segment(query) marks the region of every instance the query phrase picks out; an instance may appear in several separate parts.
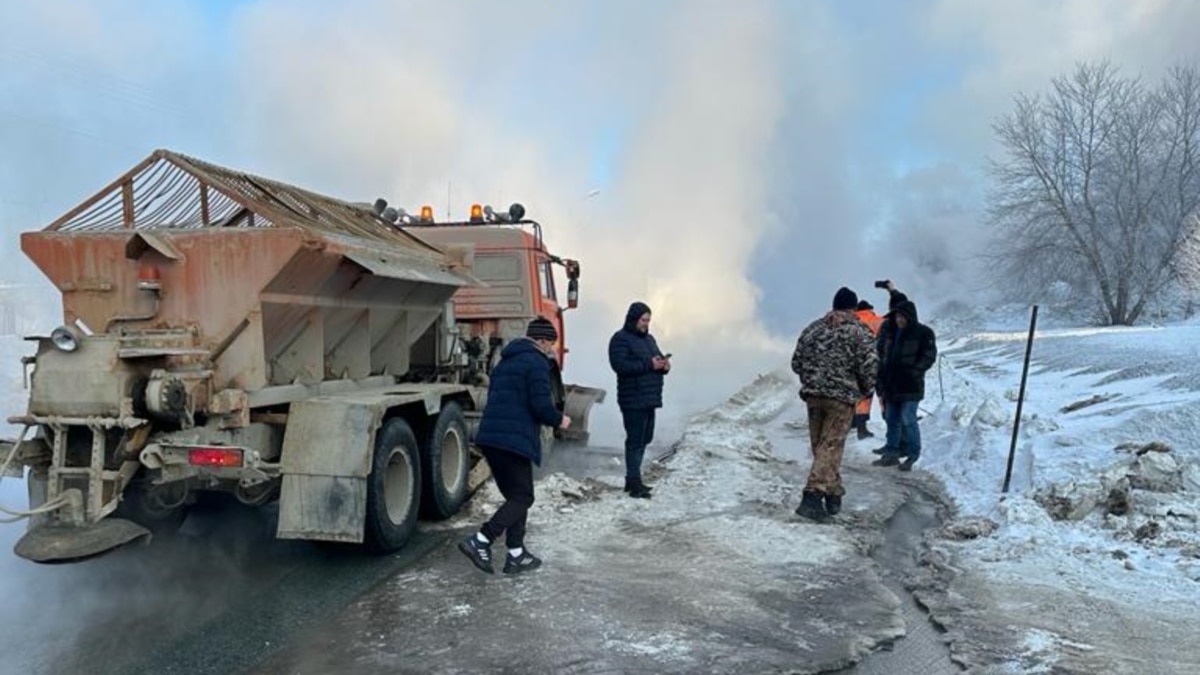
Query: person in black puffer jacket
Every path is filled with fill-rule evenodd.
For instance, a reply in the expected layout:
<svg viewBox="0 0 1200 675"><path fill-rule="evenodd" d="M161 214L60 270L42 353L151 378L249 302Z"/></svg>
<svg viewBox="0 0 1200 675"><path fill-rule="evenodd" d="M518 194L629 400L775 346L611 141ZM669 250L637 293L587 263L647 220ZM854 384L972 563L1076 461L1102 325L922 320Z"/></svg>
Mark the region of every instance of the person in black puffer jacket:
<svg viewBox="0 0 1200 675"><path fill-rule="evenodd" d="M459 549L482 571L494 574L490 546L504 532L509 555L502 572L510 574L533 570L540 566L541 560L524 549L524 536L528 510L534 503L532 465L541 463L541 426L568 428L571 419L555 408L551 393L551 355L558 336L553 323L539 316L528 324L525 338L513 340L501 351L501 360L492 371L487 402L475 441L486 459L505 502L477 532L459 543Z"/></svg>
<svg viewBox="0 0 1200 675"><path fill-rule="evenodd" d="M642 482L641 467L646 446L653 440L656 410L662 407L662 395L665 375L670 371L670 360L663 355L650 331L651 309L641 301L630 304L623 327L612 336L609 345L609 364L617 376L617 396L626 434L625 448L626 470L625 491L635 498L650 498L650 488Z"/></svg>
<svg viewBox="0 0 1200 675"><path fill-rule="evenodd" d="M919 321L916 306L910 301L905 300L898 303L893 311L893 328L882 342L878 386L881 396L886 402L887 440L882 458L872 463L878 466L898 466L907 472L920 457L921 441L917 418L918 404L924 397L924 380L926 372L933 366L937 359L936 337L933 330ZM904 442L906 459L900 464L901 438Z"/></svg>
<svg viewBox="0 0 1200 675"><path fill-rule="evenodd" d="M908 296L897 289L892 281L888 280L885 287L889 295L888 306L888 313L884 315L884 319L876 335L876 348L881 363L884 356L884 347L894 337L895 325L895 310L901 303L910 301ZM883 391L877 389L877 394L880 400L881 414L887 425L887 402ZM907 442L902 433L898 442L899 457L905 457L908 453ZM886 444L873 450L874 454L881 455L887 450Z"/></svg>

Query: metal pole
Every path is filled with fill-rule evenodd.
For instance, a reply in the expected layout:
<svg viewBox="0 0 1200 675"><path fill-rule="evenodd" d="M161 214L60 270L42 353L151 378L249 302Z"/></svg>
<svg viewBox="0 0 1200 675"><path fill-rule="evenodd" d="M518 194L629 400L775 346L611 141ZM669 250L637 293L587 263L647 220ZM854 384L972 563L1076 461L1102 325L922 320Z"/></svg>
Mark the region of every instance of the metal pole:
<svg viewBox="0 0 1200 675"><path fill-rule="evenodd" d="M1017 403L1016 415L1014 420L1012 437L1007 462L1006 472L1002 489L1002 493L1007 493L1009 489L1018 438L1019 426L1021 416L1029 366L1037 319L1038 305L1033 305L1032 310L1030 327L1028 335L1023 368Z"/></svg>

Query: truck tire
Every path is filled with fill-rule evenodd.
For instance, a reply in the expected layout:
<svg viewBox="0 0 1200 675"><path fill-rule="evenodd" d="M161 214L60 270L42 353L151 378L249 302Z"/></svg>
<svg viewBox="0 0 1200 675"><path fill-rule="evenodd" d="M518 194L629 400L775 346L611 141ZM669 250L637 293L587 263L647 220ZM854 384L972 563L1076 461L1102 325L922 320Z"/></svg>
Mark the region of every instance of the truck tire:
<svg viewBox="0 0 1200 675"><path fill-rule="evenodd" d="M467 497L468 474L470 466L470 450L465 420L460 404L449 401L443 406L422 447L421 463L423 483L423 510L426 517L438 520L449 518L457 513Z"/></svg>
<svg viewBox="0 0 1200 675"><path fill-rule="evenodd" d="M368 549L378 553L389 553L402 548L416 529L420 502L421 475L418 442L408 422L401 418L393 418L386 421L377 433L371 473L368 477L364 543Z"/></svg>

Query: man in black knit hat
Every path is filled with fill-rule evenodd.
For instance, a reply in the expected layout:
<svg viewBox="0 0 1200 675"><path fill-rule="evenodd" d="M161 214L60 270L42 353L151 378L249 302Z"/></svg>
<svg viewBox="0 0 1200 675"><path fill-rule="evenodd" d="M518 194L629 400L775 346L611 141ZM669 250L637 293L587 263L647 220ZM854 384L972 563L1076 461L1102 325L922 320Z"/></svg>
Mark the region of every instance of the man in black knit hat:
<svg viewBox="0 0 1200 675"><path fill-rule="evenodd" d="M814 520L821 520L840 511L844 492L840 471L846 436L851 426L856 402L872 395L877 371L878 359L870 331L854 314L858 301L856 294L843 286L835 295L831 311L805 328L798 339L791 363L793 371L799 375L801 383L800 395L806 404L813 461L797 515Z"/></svg>
<svg viewBox="0 0 1200 675"><path fill-rule="evenodd" d="M539 316L528 324L525 338L513 340L501 351L501 360L492 371L487 402L475 441L486 459L505 502L479 530L459 543L458 549L479 569L490 574L494 573L490 546L501 534L505 534L508 554L503 573L512 574L538 569L542 561L523 547L528 509L534 504L532 466L541 462L541 426L568 428L571 420L555 407L551 393L551 359L558 336L553 323Z"/></svg>

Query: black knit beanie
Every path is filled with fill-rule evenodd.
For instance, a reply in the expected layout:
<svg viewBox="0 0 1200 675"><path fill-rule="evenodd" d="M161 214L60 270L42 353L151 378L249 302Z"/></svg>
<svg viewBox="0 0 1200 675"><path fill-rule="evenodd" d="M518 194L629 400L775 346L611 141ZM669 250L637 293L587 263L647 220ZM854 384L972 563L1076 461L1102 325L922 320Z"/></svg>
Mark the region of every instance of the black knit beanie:
<svg viewBox="0 0 1200 675"><path fill-rule="evenodd" d="M526 336L532 339L539 340L547 340L552 342L558 340L558 334L553 324L548 320L543 317L537 317L530 322L527 327Z"/></svg>
<svg viewBox="0 0 1200 675"><path fill-rule="evenodd" d="M842 287L836 293L833 300L833 310L838 311L854 310L858 302L858 298L855 292L846 287Z"/></svg>

